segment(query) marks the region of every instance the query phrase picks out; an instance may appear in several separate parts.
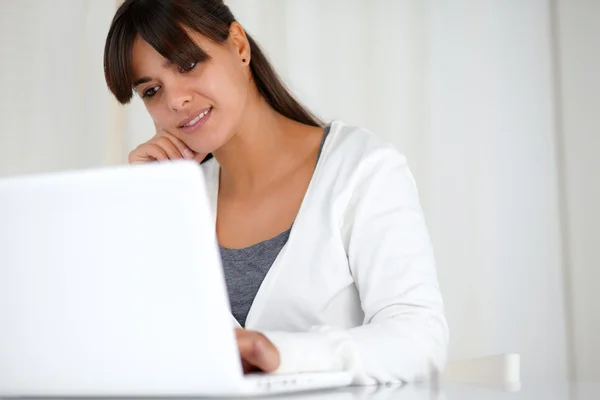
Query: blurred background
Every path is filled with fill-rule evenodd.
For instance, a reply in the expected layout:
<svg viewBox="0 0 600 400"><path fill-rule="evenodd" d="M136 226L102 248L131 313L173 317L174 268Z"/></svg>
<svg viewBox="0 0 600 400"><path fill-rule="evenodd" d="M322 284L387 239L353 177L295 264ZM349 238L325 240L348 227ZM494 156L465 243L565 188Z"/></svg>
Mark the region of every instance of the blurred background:
<svg viewBox="0 0 600 400"><path fill-rule="evenodd" d="M265 49L283 78L303 102L325 120L338 119L367 128L392 141L407 157L416 177L437 257L439 274L451 329L451 360L505 352L521 353L524 379L600 379L600 261L600 158L600 0L232 0L227 2L238 19ZM125 163L128 151L154 134L152 124L139 98L122 108L111 98L104 82L102 63L104 40L119 0L0 0L0 176L102 166Z"/></svg>

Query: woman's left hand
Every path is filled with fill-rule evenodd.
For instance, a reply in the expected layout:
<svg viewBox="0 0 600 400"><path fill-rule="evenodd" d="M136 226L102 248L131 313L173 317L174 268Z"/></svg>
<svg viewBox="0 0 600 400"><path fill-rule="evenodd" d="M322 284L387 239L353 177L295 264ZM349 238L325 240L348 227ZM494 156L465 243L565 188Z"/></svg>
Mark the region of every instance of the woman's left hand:
<svg viewBox="0 0 600 400"><path fill-rule="evenodd" d="M241 329L235 329L239 351L241 357L244 373L255 372L259 371L266 372L273 372L279 367L280 361L279 351L267 337L258 332Z"/></svg>

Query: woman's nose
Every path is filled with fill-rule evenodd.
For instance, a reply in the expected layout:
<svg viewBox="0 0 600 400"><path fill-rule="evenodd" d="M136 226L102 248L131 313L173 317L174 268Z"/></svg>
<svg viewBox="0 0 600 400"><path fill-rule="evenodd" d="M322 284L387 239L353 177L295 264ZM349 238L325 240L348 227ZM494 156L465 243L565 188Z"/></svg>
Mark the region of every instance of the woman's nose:
<svg viewBox="0 0 600 400"><path fill-rule="evenodd" d="M192 101L192 96L191 92L184 87L171 87L168 91L168 100L169 108L177 112L181 111L185 109L191 105Z"/></svg>

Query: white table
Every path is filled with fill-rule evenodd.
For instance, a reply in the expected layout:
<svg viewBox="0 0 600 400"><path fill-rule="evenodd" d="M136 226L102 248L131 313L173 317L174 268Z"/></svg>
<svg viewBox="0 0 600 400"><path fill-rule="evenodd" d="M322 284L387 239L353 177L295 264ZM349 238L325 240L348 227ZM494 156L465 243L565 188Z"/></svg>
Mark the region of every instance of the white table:
<svg viewBox="0 0 600 400"><path fill-rule="evenodd" d="M407 385L402 387L394 386L351 387L342 389L281 396L253 397L247 397L243 399L298 400L600 400L600 382L571 383L538 382L529 384L525 383L519 391L511 391L482 387L453 384L447 384L437 389L426 385L419 386ZM176 400L174 397L167 400Z"/></svg>
<svg viewBox="0 0 600 400"><path fill-rule="evenodd" d="M403 387L392 386L368 387L352 387L338 390L273 397L267 397L263 399L324 400L505 400L600 400L600 382L580 383L551 383L537 382L529 384L524 383L520 390L503 390L491 388L452 384L444 385L438 389L428 386L421 386L407 385Z"/></svg>

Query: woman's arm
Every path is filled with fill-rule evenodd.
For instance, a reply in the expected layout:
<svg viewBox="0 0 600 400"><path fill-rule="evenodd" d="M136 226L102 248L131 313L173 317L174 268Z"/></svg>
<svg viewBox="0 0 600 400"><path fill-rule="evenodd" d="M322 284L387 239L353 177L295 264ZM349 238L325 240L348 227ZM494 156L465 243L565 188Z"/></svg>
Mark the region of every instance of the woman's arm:
<svg viewBox="0 0 600 400"><path fill-rule="evenodd" d="M355 383L408 382L425 379L444 368L448 343L448 332L441 295L438 285L433 253L414 181L403 156L391 149L381 149L371 154L361 163L364 167L347 210L343 231L347 238L349 264L360 295L362 308L365 314L365 325L347 330L321 326L304 333L262 332L280 351L280 362L277 372L283 373L346 370L354 371Z"/></svg>

